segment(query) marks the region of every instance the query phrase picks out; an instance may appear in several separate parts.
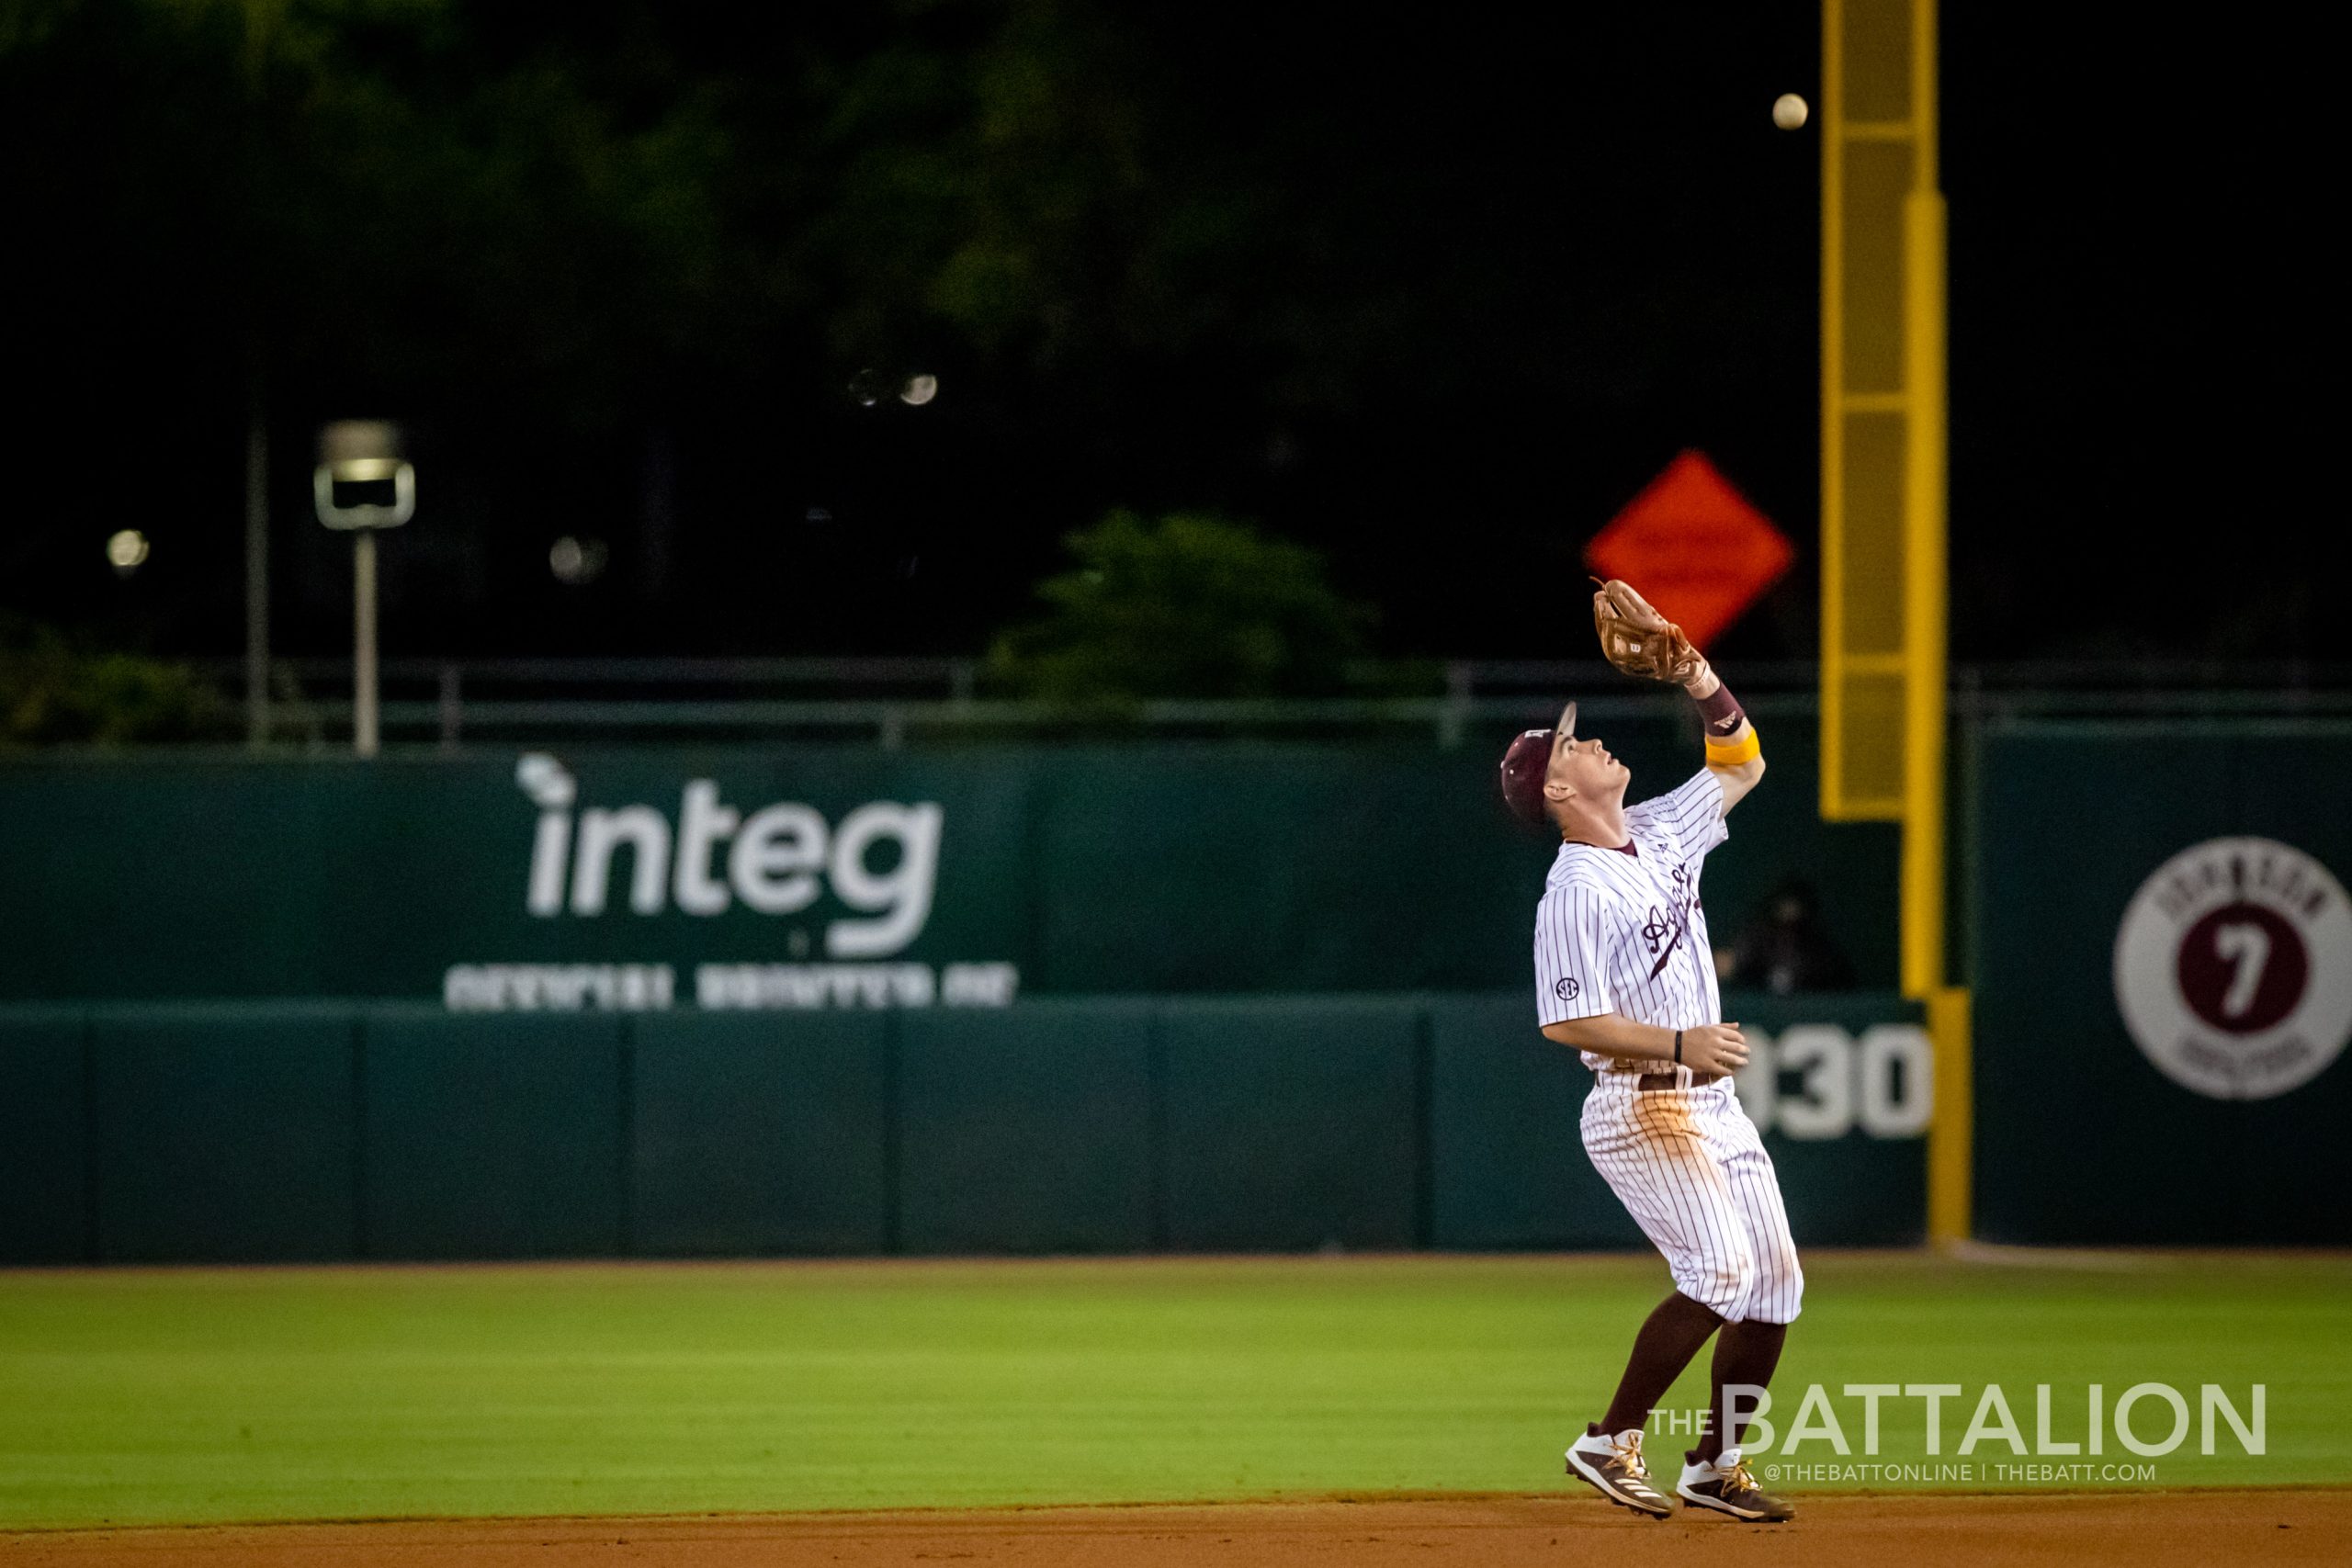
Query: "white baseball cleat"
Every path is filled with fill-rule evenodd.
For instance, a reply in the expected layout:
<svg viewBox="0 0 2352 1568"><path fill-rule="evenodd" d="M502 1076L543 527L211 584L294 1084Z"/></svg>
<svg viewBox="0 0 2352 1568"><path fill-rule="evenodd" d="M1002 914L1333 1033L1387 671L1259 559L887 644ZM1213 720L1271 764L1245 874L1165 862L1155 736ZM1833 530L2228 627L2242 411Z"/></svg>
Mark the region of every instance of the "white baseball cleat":
<svg viewBox="0 0 2352 1568"><path fill-rule="evenodd" d="M1781 1522L1793 1518L1795 1510L1790 1503L1767 1494L1758 1486L1737 1449L1725 1449L1715 1463L1685 1463L1675 1492L1686 1504L1750 1522Z"/></svg>
<svg viewBox="0 0 2352 1568"><path fill-rule="evenodd" d="M1580 1477L1613 1503L1660 1520L1672 1516L1676 1506L1654 1487L1641 1453L1643 1433L1638 1427L1611 1436L1589 1427L1587 1435L1577 1439L1566 1451L1567 1472Z"/></svg>

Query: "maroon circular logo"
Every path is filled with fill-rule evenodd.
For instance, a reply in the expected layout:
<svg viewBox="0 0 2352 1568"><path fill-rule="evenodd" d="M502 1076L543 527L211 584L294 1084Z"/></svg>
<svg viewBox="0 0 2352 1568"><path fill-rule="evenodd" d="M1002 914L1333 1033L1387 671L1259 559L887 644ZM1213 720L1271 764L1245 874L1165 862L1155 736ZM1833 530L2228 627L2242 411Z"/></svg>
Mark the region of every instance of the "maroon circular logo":
<svg viewBox="0 0 2352 1568"><path fill-rule="evenodd" d="M2202 914L2182 936L2177 960L2177 978L2182 998L2206 1025L2230 1034L2256 1034L2278 1024L2296 1010L2308 987L2311 967L2307 946L2292 923L2270 908L2234 900Z"/></svg>
<svg viewBox="0 0 2352 1568"><path fill-rule="evenodd" d="M2325 863L2291 844L2253 836L2231 836L2191 844L2153 869L2127 906L2117 932L2112 976L2119 1013L2132 1041L2156 1069L2191 1092L2220 1100L2256 1100L2285 1094L2319 1077L2352 1043L2352 899Z"/></svg>

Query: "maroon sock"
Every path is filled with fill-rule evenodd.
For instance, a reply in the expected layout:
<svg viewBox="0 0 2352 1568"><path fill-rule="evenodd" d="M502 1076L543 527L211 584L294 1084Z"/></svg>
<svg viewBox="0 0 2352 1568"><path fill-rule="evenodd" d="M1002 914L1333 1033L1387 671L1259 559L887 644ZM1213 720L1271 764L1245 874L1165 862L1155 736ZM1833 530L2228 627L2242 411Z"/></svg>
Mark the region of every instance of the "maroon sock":
<svg viewBox="0 0 2352 1568"><path fill-rule="evenodd" d="M1722 1320L1718 1314L1679 1292L1669 1294L1651 1314L1640 1330L1614 1399L1600 1425L1600 1431L1611 1435L1644 1426L1650 1413Z"/></svg>
<svg viewBox="0 0 2352 1568"><path fill-rule="evenodd" d="M1726 1446L1737 1446L1753 1420L1742 1421L1742 1432L1726 1439L1727 1418L1724 1391L1727 1385L1767 1386L1776 1369L1787 1334L1787 1325L1749 1320L1724 1325L1716 1345L1711 1369L1713 1421L1695 1450L1687 1453L1690 1462L1713 1463Z"/></svg>

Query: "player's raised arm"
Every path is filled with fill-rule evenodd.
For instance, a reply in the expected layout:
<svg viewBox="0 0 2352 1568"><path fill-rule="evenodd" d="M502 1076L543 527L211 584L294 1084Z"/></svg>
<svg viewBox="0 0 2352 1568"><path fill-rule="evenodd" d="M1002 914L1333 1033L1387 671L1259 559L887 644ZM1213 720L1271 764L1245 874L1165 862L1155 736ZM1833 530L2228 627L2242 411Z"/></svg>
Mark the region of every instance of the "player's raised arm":
<svg viewBox="0 0 2352 1568"><path fill-rule="evenodd" d="M1756 730L1735 698L1703 660L1697 678L1685 686L1698 705L1705 730L1706 766L1722 785L1723 809L1726 814L1762 778L1766 766Z"/></svg>
<svg viewBox="0 0 2352 1568"><path fill-rule="evenodd" d="M1667 620L1627 583L1613 580L1602 584L1594 596L1595 623L1605 655L1620 671L1684 686L1699 706L1705 733L1706 766L1721 785L1725 814L1762 778L1765 769L1758 738L1740 705L1678 626Z"/></svg>

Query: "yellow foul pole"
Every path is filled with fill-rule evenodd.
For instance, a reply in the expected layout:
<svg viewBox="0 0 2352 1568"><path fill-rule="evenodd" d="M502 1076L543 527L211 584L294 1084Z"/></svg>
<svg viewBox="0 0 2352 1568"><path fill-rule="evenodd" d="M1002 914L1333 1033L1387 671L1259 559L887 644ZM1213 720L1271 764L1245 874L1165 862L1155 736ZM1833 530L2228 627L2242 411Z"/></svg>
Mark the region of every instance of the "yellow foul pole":
<svg viewBox="0 0 2352 1568"><path fill-rule="evenodd" d="M1822 110L1822 813L1829 820L1893 820L1902 824L1900 976L1904 994L1924 1004L1936 1049L1935 1112L1929 1134L1929 1235L1939 1243L1962 1239L1971 1231L1971 1089L1967 992L1946 985L1947 476L1945 216L1939 181L1935 0L1824 0Z"/></svg>

